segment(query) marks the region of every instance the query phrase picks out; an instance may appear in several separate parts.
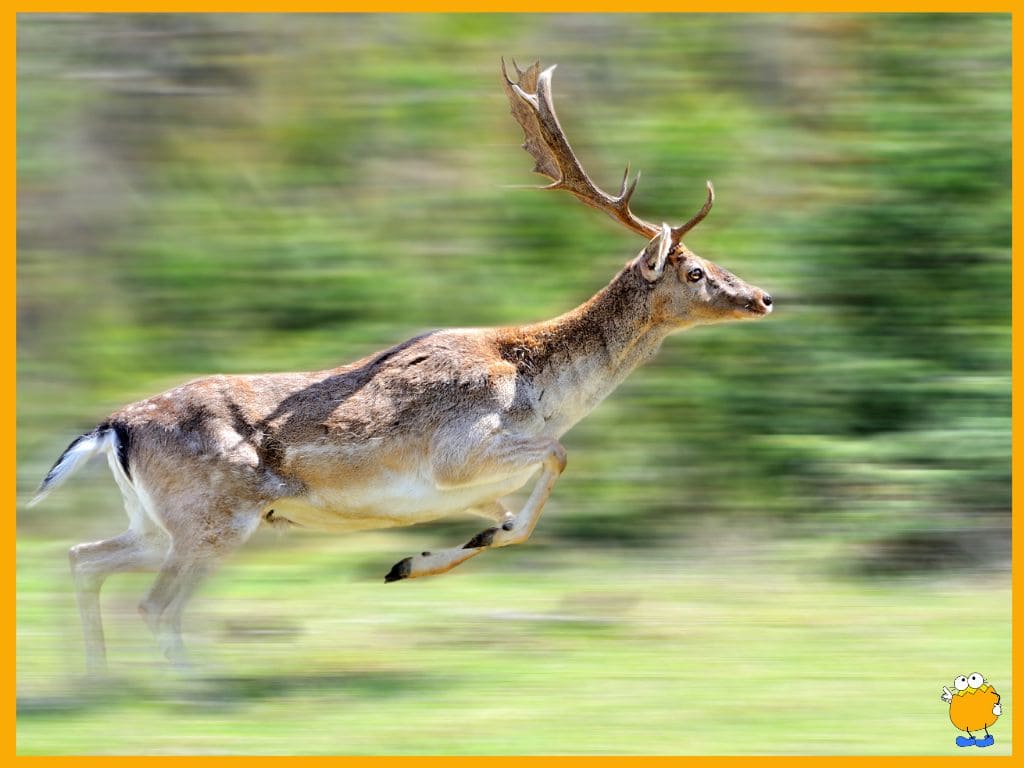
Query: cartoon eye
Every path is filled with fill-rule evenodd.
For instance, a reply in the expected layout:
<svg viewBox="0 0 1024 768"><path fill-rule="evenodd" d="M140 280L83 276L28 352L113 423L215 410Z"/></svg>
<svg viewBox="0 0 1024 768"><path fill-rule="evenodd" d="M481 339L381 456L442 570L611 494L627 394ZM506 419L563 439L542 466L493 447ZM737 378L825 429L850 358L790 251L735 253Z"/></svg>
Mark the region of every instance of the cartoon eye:
<svg viewBox="0 0 1024 768"><path fill-rule="evenodd" d="M965 690L968 686L968 681L967 677L961 675L955 678L954 683L955 688L959 691Z"/></svg>
<svg viewBox="0 0 1024 768"><path fill-rule="evenodd" d="M983 676L979 673L972 673L967 679L967 684L970 688L975 689L979 688L983 684L984 680Z"/></svg>
<svg viewBox="0 0 1024 768"><path fill-rule="evenodd" d="M698 282L703 278L704 274L703 270L697 267L695 267L687 272L687 279L691 282Z"/></svg>

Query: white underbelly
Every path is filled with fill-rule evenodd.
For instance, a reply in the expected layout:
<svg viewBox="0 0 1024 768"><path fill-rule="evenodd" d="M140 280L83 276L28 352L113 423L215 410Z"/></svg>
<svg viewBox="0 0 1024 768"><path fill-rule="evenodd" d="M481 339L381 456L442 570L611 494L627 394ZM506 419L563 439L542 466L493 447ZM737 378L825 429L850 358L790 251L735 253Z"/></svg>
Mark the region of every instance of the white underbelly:
<svg viewBox="0 0 1024 768"><path fill-rule="evenodd" d="M287 520L298 526L323 531L353 531L411 525L436 519L488 504L522 487L537 469L532 468L495 482L454 488L438 488L432 479L420 476L393 475L371 485L311 489L301 496L278 499L266 508L274 511L273 520Z"/></svg>

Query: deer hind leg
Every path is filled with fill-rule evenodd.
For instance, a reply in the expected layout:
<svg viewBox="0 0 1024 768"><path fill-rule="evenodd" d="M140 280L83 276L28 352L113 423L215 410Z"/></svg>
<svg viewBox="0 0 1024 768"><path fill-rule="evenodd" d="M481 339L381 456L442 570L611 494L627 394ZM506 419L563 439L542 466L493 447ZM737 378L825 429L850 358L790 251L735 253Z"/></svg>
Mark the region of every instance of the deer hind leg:
<svg viewBox="0 0 1024 768"><path fill-rule="evenodd" d="M526 443L520 441L500 446L501 454L508 454L506 469L510 474L540 462L542 469L530 496L520 511L510 516L502 515L500 525L482 531L461 547L423 553L406 558L395 564L385 577L385 582L444 573L487 549L521 543L529 538L539 519L544 505L566 464L566 451L556 440Z"/></svg>
<svg viewBox="0 0 1024 768"><path fill-rule="evenodd" d="M147 513L138 489L127 476L115 455L111 452L107 458L115 480L120 489L129 523L129 529L112 539L79 544L71 548L68 554L84 636L87 667L90 673L97 674L105 670L106 656L99 597L101 589L107 577L114 573L137 571L157 571L164 560L169 544L166 534Z"/></svg>
<svg viewBox="0 0 1024 768"><path fill-rule="evenodd" d="M161 650L170 661L177 665L184 665L187 659L181 635L181 615L186 602L213 566L209 558L197 557L172 549L159 572L158 577L139 607L140 613L155 636Z"/></svg>
<svg viewBox="0 0 1024 768"><path fill-rule="evenodd" d="M131 528L118 536L102 541L78 544L69 550L69 558L84 635L87 667L91 673L101 673L105 668L105 645L99 599L100 590L106 578L113 573L136 571L156 571L165 558L167 547L166 537L156 529L140 530Z"/></svg>
<svg viewBox="0 0 1024 768"><path fill-rule="evenodd" d="M175 665L183 666L188 662L181 635L182 615L185 606L205 577L211 573L222 558L242 545L259 525L261 518L257 507L226 514L221 524L214 527L207 521L200 531L186 527L170 529L172 540L171 548L161 566L156 580L139 606L140 613L153 633L163 653Z"/></svg>

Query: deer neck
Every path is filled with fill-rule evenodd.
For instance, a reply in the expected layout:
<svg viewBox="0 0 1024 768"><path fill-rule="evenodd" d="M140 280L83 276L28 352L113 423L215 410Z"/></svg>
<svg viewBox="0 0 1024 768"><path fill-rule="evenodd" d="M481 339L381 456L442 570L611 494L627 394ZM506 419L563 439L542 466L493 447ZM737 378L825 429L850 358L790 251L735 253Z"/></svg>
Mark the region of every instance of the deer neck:
<svg viewBox="0 0 1024 768"><path fill-rule="evenodd" d="M553 320L520 329L517 346L511 351L522 376L531 381L536 405L551 432L560 435L589 413L628 376L631 371L654 356L670 329L655 321L649 287L633 267L627 267L607 286L582 305Z"/></svg>

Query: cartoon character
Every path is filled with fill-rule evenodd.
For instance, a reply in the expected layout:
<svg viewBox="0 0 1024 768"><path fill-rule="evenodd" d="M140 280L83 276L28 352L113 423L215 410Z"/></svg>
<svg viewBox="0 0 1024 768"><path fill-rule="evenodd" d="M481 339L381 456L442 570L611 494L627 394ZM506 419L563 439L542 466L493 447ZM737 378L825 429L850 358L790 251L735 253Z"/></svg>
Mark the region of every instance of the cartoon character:
<svg viewBox="0 0 1024 768"><path fill-rule="evenodd" d="M950 704L949 717L956 729L967 732L967 737L959 736L955 739L958 747L972 746L987 747L994 743L994 738L988 732L988 727L994 724L1001 714L1000 696L991 685L986 682L980 673L973 673L968 677L961 675L954 679L955 694L944 686L941 698ZM985 736L976 738L971 731L985 730Z"/></svg>

